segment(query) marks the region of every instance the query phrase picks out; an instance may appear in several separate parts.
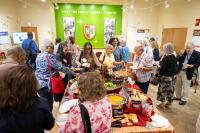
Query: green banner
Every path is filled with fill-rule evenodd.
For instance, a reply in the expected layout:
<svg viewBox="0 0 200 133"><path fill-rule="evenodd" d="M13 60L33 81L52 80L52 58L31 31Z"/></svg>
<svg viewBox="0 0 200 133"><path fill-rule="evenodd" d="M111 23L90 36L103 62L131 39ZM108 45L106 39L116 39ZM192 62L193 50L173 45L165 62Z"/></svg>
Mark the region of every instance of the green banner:
<svg viewBox="0 0 200 133"><path fill-rule="evenodd" d="M94 48L104 48L104 44L108 41L109 36L118 35L122 33L122 6L120 5L109 5L79 4L58 4L59 9L55 9L56 30L57 36L64 40L66 36L71 35L75 36L75 40L77 45L78 43L80 47L83 47L84 43L88 41L90 41L92 44Z"/></svg>

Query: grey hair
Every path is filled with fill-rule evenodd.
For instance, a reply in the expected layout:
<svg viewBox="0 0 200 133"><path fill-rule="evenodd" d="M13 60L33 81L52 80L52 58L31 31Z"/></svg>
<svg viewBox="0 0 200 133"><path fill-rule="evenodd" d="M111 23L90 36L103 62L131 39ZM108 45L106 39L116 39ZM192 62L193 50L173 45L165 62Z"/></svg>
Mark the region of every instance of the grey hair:
<svg viewBox="0 0 200 133"><path fill-rule="evenodd" d="M192 42L188 42L187 41L186 46L193 47L194 47L194 43Z"/></svg>
<svg viewBox="0 0 200 133"><path fill-rule="evenodd" d="M110 49L108 48L114 47L112 45L108 44L106 44L105 49Z"/></svg>
<svg viewBox="0 0 200 133"><path fill-rule="evenodd" d="M42 47L42 51L45 51L47 47L53 47L54 46L51 40L49 39L45 39L44 41L43 39Z"/></svg>
<svg viewBox="0 0 200 133"><path fill-rule="evenodd" d="M163 50L166 55L169 55L174 53L174 49L172 43L170 42L167 43L163 45Z"/></svg>
<svg viewBox="0 0 200 133"><path fill-rule="evenodd" d="M137 43L134 48L135 49L139 49L140 51L144 51L144 47L143 47L142 43Z"/></svg>

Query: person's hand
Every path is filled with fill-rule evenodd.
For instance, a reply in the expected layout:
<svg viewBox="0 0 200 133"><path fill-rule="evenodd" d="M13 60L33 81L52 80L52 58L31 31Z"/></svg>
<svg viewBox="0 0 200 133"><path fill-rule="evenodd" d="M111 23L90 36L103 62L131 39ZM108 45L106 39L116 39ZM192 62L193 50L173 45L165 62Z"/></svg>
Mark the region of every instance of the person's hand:
<svg viewBox="0 0 200 133"><path fill-rule="evenodd" d="M143 71L143 69L144 67L139 66L138 65L137 70L142 71Z"/></svg>
<svg viewBox="0 0 200 133"><path fill-rule="evenodd" d="M186 64L186 68L192 68L193 66L194 65Z"/></svg>
<svg viewBox="0 0 200 133"><path fill-rule="evenodd" d="M74 73L75 78L76 77L79 77L80 75L80 73Z"/></svg>
<svg viewBox="0 0 200 133"><path fill-rule="evenodd" d="M124 67L125 63L124 60L123 62L122 60L121 63Z"/></svg>

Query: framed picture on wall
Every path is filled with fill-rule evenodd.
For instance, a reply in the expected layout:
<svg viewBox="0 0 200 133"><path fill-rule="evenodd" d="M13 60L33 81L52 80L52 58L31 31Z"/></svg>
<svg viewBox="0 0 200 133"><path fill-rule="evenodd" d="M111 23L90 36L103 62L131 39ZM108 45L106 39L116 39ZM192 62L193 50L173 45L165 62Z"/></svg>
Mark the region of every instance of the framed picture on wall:
<svg viewBox="0 0 200 133"><path fill-rule="evenodd" d="M64 30L64 38L66 41L68 37L71 36L75 37L75 18L73 17L65 17L63 18Z"/></svg>
<svg viewBox="0 0 200 133"><path fill-rule="evenodd" d="M104 44L108 44L109 40L110 40L110 38L114 37L115 31L115 18L104 18Z"/></svg>

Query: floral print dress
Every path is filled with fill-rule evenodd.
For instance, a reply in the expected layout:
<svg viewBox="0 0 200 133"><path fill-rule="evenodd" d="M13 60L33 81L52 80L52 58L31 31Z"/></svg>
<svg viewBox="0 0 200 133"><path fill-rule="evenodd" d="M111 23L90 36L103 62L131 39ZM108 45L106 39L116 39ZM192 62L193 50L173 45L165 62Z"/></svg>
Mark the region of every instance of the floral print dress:
<svg viewBox="0 0 200 133"><path fill-rule="evenodd" d="M110 103L107 98L108 97L104 97L104 98L98 101L93 102L89 102L89 101L83 103L86 108L87 108L90 118L92 133L109 133L111 128L112 112L112 108ZM78 106L74 106L70 111L65 125L61 133L84 133L84 124L83 126L81 115L79 106L77 105Z"/></svg>

